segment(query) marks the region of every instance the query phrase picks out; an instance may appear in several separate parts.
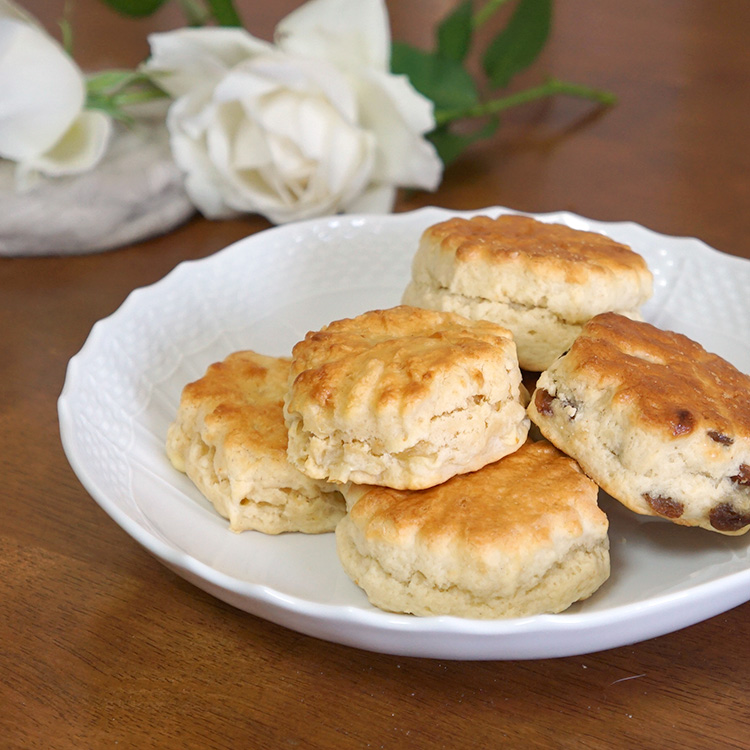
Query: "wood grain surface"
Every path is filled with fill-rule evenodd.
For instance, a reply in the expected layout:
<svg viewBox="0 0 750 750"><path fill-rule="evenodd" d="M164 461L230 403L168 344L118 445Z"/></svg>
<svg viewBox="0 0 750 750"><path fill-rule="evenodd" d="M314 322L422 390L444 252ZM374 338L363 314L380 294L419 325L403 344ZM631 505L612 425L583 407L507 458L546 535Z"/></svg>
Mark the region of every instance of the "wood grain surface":
<svg viewBox="0 0 750 750"><path fill-rule="evenodd" d="M157 281L181 261L206 256L269 224L257 217L215 223L196 217L170 235L89 257L0 258L0 466L2 470L0 541L0 747L7 748L661 748L750 748L750 603L678 632L646 642L582 657L522 662L459 662L382 656L312 639L235 610L188 584L157 562L100 510L73 474L60 445L56 408L69 358L79 350L95 321L115 311L132 289ZM546 73L615 91L620 102L605 112L583 102L561 98L509 113L495 137L475 147L449 169L437 192L402 195L398 211L430 204L461 209L498 205L529 211L571 210L598 220L631 220L666 234L696 236L725 252L750 258L750 152L746 146L750 111L750 4L743 0L560 0L549 45L527 81ZM77 57L87 69L137 64L147 53L146 32L178 26L181 16L171 5L145 21L125 21L95 0L76 0L72 7ZM394 38L428 45L435 22L455 4L446 0L390 1ZM249 28L268 38L275 22L298 2L263 3L237 0ZM55 34L64 0L27 0L24 4Z"/></svg>

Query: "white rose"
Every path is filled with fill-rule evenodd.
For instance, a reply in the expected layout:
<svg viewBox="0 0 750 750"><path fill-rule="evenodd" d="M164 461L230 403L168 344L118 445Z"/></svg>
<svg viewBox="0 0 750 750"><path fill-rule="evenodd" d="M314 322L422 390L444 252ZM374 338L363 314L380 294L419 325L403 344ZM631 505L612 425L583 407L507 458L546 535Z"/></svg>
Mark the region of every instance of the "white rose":
<svg viewBox="0 0 750 750"><path fill-rule="evenodd" d="M82 110L85 100L85 85L82 73L58 43L20 9L7 0L0 0L0 157L17 163L17 184L25 186L33 174L39 172L52 176L79 173L94 167L104 152L111 128L110 119L102 113Z"/></svg>
<svg viewBox="0 0 750 750"><path fill-rule="evenodd" d="M389 74L390 43L388 20L383 0L311 0L278 24L274 45L255 38L243 30L215 28L186 29L150 36L151 56L144 69L174 98L167 119L174 157L186 175L186 187L194 203L207 217L218 218L242 212L260 213L276 223L341 212L383 212L391 210L397 187L436 188L442 176L442 162L424 135L435 127L431 102L417 92L405 77Z"/></svg>

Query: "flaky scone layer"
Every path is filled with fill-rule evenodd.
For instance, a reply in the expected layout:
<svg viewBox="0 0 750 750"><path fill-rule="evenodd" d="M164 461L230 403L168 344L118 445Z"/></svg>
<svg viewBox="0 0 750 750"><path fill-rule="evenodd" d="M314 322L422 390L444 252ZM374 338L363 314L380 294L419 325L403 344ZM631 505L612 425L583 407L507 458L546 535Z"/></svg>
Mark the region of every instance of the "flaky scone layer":
<svg viewBox="0 0 750 750"><path fill-rule="evenodd" d="M403 303L429 309L453 312L471 319L492 321L511 330L518 350L519 363L522 369L534 372L540 372L549 367L556 358L570 347L582 330L584 322L570 322L544 307L527 307L507 302L492 301L482 298L464 296L451 291L413 282L407 288L403 297ZM641 320L642 316L638 310L617 311L633 319Z"/></svg>
<svg viewBox="0 0 750 750"><path fill-rule="evenodd" d="M544 441L526 444L516 452L476 472L457 476L439 486L419 491L401 491L388 488L351 486L344 489L349 512L336 529L337 548L344 570L365 592L372 603L386 610L425 615L449 615L480 618L518 617L562 610L595 592L609 576L608 521L597 505L597 486L579 470L575 462Z"/></svg>
<svg viewBox="0 0 750 750"><path fill-rule="evenodd" d="M592 318L569 351L540 376L528 412L545 437L578 461L586 473L609 494L637 513L663 517L681 525L696 526L731 535L746 533L750 527L750 378L716 355L709 353L689 338L611 313Z"/></svg>
<svg viewBox="0 0 750 750"><path fill-rule="evenodd" d="M290 383L284 407L289 436L288 453L291 462L309 476L344 483L350 481L414 489L435 485L458 473L472 471L517 449L525 439L529 426L521 399L521 378L512 337L508 330L485 321L470 321L456 315L400 306L338 321L308 335L294 347Z"/></svg>
<svg viewBox="0 0 750 750"><path fill-rule="evenodd" d="M232 531L255 530L273 534L289 531L316 533L332 531L345 511L343 496L332 485L312 479L291 466L286 457L287 434L283 416L283 400L289 373L290 359L269 357L249 351L232 353L224 361L211 365L202 378L185 386L176 418L168 432L166 449L172 464L187 475L221 515L228 519Z"/></svg>

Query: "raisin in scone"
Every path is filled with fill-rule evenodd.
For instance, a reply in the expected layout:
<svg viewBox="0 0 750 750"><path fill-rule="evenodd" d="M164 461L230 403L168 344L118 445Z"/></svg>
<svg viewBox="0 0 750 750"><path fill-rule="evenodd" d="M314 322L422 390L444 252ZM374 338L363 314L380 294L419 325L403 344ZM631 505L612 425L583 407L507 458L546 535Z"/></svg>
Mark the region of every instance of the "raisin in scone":
<svg viewBox="0 0 750 750"><path fill-rule="evenodd" d="M594 593L609 577L608 519L597 505L598 487L582 473L576 463L545 441L527 443L514 453L475 472L454 477L442 485L418 491L352 485L344 489L349 512L336 528L337 550L344 570L365 592L372 603L382 609L419 615L448 615L476 618L507 618L559 612Z"/></svg>
<svg viewBox="0 0 750 750"><path fill-rule="evenodd" d="M166 447L168 456L175 468L186 473L222 516L228 519L233 531L256 530L272 534L290 531L316 533L333 531L345 511L344 499L335 487L305 475L289 464L286 454L287 433L283 415L283 401L290 369L290 359L264 356L250 351L232 353L224 361L210 365L203 378L184 386L175 422L169 428Z"/></svg>
<svg viewBox="0 0 750 750"><path fill-rule="evenodd" d="M731 535L743 534L750 528L750 378L718 356L707 352L690 338L614 314L604 314L591 319L566 355L560 357L539 379L528 413L545 437L579 462L584 471L612 496L636 513L662 517L679 524L699 527Z"/></svg>
<svg viewBox="0 0 750 750"><path fill-rule="evenodd" d="M542 371L573 342L587 320L599 313L613 311L640 319L639 308L652 294L652 275L643 258L627 246L600 234L542 222L521 215L503 215L495 219L486 216L450 219L428 228L423 234L412 264L412 278L403 295L403 303L431 309L456 312L469 318L491 320L510 329L515 339L521 368L532 371Z"/></svg>
<svg viewBox="0 0 750 750"><path fill-rule="evenodd" d="M494 323L468 320L457 315L402 306L368 312L354 318L335 321L295 345L289 386L284 409L289 434L288 453L291 462L310 477L342 483L351 482L414 489L436 485L457 474L473 471L519 448L526 439L529 423L525 411L515 346L510 332Z"/></svg>

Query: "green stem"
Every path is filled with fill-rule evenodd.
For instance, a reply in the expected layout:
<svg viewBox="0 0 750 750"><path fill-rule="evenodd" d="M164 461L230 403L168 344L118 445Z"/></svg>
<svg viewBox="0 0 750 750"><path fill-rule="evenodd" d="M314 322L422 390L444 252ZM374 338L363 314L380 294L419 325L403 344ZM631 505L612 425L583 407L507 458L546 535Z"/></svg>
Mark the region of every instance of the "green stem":
<svg viewBox="0 0 750 750"><path fill-rule="evenodd" d="M170 98L167 93L156 87L130 91L120 93L112 99L113 103L118 107L126 107L134 104L138 104L158 99Z"/></svg>
<svg viewBox="0 0 750 750"><path fill-rule="evenodd" d="M167 94L155 84L145 81L141 81L131 88L123 87L115 87L109 91L103 91L89 90L86 101L85 108L103 111L112 117L128 124L132 124L133 118L127 111L127 107L159 99L168 98ZM133 76L140 77L139 73Z"/></svg>
<svg viewBox="0 0 750 750"><path fill-rule="evenodd" d="M204 26L211 17L211 13L200 0L177 0L185 16L188 25L195 27Z"/></svg>
<svg viewBox="0 0 750 750"><path fill-rule="evenodd" d="M507 96L479 103L467 108L448 110L440 110L435 113L436 125L439 127L455 120L476 118L494 114L537 100L560 94L591 100L605 106L611 106L616 102L616 98L612 93L582 85L567 82L552 78L542 84Z"/></svg>
<svg viewBox="0 0 750 750"><path fill-rule="evenodd" d="M72 22L71 21L72 9L70 0L66 0L63 7L63 16L59 22L59 26L61 30L62 38L62 44L63 48L70 57L74 57L74 39Z"/></svg>
<svg viewBox="0 0 750 750"><path fill-rule="evenodd" d="M124 70L114 69L92 74L87 77L87 92L90 94L101 95L111 97L116 95L121 91L129 87L138 85L151 86L155 85L145 73L135 70Z"/></svg>
<svg viewBox="0 0 750 750"><path fill-rule="evenodd" d="M497 10L508 2L508 0L488 0L484 6L479 9L472 19L472 25L474 29L478 29L486 23Z"/></svg>

